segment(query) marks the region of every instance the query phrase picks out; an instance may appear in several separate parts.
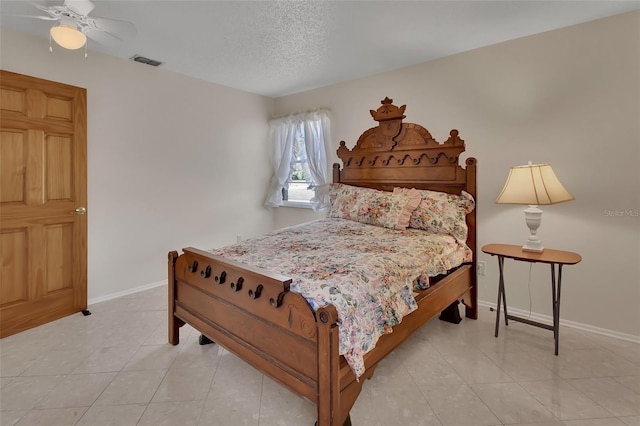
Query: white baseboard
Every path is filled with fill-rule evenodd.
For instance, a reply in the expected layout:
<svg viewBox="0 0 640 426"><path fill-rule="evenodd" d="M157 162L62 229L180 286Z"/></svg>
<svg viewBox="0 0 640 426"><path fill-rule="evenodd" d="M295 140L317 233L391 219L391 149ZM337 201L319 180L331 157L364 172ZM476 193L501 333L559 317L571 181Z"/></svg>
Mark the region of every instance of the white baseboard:
<svg viewBox="0 0 640 426"><path fill-rule="evenodd" d="M166 286L168 281L164 280L144 285L133 288L119 292L113 293L107 295L94 298L88 300L88 305L90 305L110 300L124 296L140 292L161 286Z"/></svg>
<svg viewBox="0 0 640 426"><path fill-rule="evenodd" d="M561 319L560 320L560 325L605 336L632 342L636 343L640 343L640 336L617 332L612 330L605 329L582 323ZM553 318L550 316L531 312L530 317L532 320L551 325L553 324ZM508 307L509 313L519 316L529 317L529 311ZM478 306L495 309L497 304L479 300L478 302Z"/></svg>

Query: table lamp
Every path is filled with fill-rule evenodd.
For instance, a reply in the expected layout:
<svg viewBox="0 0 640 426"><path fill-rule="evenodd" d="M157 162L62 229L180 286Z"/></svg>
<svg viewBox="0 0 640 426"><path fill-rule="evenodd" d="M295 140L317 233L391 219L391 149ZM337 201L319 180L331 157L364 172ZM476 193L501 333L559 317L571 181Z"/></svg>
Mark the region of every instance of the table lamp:
<svg viewBox="0 0 640 426"><path fill-rule="evenodd" d="M542 211L537 205L549 205L574 200L573 196L562 186L552 169L550 164L534 164L530 162L526 165L512 167L504 187L495 202L499 204L521 204L530 206L524 210L526 223L531 233L522 249L531 252L543 253L543 247L541 241L536 234L541 222Z"/></svg>

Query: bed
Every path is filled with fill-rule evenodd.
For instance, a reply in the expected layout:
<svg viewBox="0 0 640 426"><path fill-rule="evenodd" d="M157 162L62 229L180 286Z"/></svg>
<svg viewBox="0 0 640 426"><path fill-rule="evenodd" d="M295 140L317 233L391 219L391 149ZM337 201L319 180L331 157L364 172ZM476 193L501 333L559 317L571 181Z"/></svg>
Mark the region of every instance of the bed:
<svg viewBox="0 0 640 426"><path fill-rule="evenodd" d="M367 379L372 377L379 362L421 326L438 314L445 320L459 323L458 304L462 303L467 318L477 319L476 256L476 208L465 209L462 218L464 233L456 232L435 242L416 240L428 231L411 228L443 224L429 216L423 223L415 213L435 196L444 199L473 201L476 196L476 159L468 158L460 164L465 145L457 130L452 130L447 140L439 144L423 126L403 122L406 106L396 107L391 99L385 98L378 109L369 111L378 125L363 132L352 150L342 140L337 153L343 164L333 164L332 206L327 218L283 230L212 252L191 248L170 252L168 258L169 310L169 344L178 345L180 327L186 323L292 391L317 404L317 426L350 425L349 413ZM368 274L363 281L393 283L380 294L369 290L361 291L369 304L378 306L377 317L384 316L385 324L362 334L373 338L347 343L350 335L356 335L347 316L352 295L342 296L340 282L351 282L343 276L352 272L357 276ZM416 262L407 255L431 244L444 247L459 247L418 278ZM328 256L320 251L313 262L304 257L300 265L293 265L301 246L322 246L312 236L318 236L333 248L346 241L342 250L360 250L360 254L336 249L326 264L317 261ZM332 283L325 299L312 299L306 278L318 275ZM389 199L402 204L403 213L393 217L401 221L374 223L385 214L377 215L379 205L388 206ZM354 209L347 202L355 200L378 199L376 211L357 209L362 220L353 220ZM394 275L395 263L408 268ZM361 234L373 239L365 243L357 239ZM383 252L378 259L374 251ZM315 262L314 268L304 266ZM367 305L361 301L354 306Z"/></svg>

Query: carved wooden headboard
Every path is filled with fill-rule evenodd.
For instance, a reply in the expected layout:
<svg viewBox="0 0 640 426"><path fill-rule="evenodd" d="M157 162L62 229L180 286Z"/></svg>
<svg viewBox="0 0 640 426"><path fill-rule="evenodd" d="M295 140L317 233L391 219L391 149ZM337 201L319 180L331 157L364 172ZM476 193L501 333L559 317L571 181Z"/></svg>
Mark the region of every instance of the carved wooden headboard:
<svg viewBox="0 0 640 426"><path fill-rule="evenodd" d="M386 190L390 191L399 186L433 190L459 194L463 189L476 197L475 170L476 159L472 158L467 159L465 169L459 163L459 156L465 149L465 144L457 130L451 130L449 138L442 143L437 142L425 127L412 123L403 123L406 105L399 107L393 105L393 100L386 97L377 110L370 110L373 119L378 122L378 126L366 130L359 138L354 148L350 150L342 140L336 154L343 162L342 168L336 163L333 167L333 182Z"/></svg>

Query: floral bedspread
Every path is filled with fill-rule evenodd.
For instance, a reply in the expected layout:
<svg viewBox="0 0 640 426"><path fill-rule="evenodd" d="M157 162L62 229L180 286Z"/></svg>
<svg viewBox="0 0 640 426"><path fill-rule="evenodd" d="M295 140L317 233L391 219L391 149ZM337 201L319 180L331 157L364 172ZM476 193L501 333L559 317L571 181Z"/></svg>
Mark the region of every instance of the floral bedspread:
<svg viewBox="0 0 640 426"><path fill-rule="evenodd" d="M212 250L214 254L279 273L292 278L291 290L303 295L314 309L332 303L338 311L340 351L358 378L365 372L363 355L373 348L381 335L391 332L393 326L399 323L403 317L418 308L411 291L413 286L425 288L428 284L428 277L440 274L471 259L471 250L451 236L429 234L424 231L412 229L394 230L337 218L327 218L279 230L220 249Z"/></svg>

